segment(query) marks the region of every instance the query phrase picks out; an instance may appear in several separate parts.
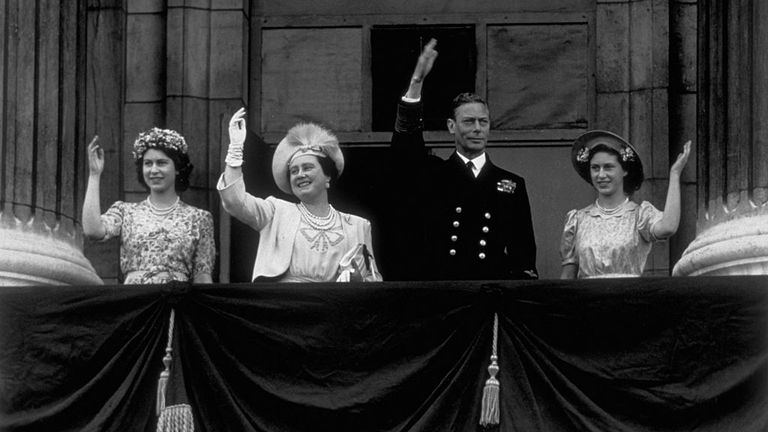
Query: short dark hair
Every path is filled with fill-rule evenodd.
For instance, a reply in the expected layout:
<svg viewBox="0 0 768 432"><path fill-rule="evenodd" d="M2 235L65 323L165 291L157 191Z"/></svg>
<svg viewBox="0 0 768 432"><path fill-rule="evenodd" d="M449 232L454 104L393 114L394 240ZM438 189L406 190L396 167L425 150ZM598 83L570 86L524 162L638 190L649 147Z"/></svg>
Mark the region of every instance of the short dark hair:
<svg viewBox="0 0 768 432"><path fill-rule="evenodd" d="M487 102L480 96L474 93L469 92L465 92L459 94L453 99L450 113L449 114L449 118L456 119L456 110L461 106L466 104L475 103L479 103L483 105L488 109L489 109Z"/></svg>
<svg viewBox="0 0 768 432"><path fill-rule="evenodd" d="M628 161L624 161L618 151L604 144L597 144L589 150L588 164L591 164L592 159L596 153L601 152L612 154L616 157L622 168L627 174L624 178L623 185L623 189L626 194L630 195L639 190L644 180L644 175L641 164L632 164Z"/></svg>
<svg viewBox="0 0 768 432"><path fill-rule="evenodd" d="M323 157L315 155L316 158L324 174L330 177L330 183L334 185L339 176L339 173L334 161L329 157ZM290 185L290 168L286 173L288 181Z"/></svg>
<svg viewBox="0 0 768 432"><path fill-rule="evenodd" d="M175 190L178 192L182 192L188 189L190 185L189 180L190 175L194 167L186 153L182 153L171 148L152 147L146 150L154 149L162 152L172 160L177 174L175 178ZM139 183L146 189L149 190L149 186L145 182L143 176L143 161L145 152L135 161L136 165L136 171Z"/></svg>
<svg viewBox="0 0 768 432"><path fill-rule="evenodd" d="M329 176L331 179L331 183L335 183L339 176L338 170L336 166L334 161L329 157L318 157L319 163L325 175Z"/></svg>

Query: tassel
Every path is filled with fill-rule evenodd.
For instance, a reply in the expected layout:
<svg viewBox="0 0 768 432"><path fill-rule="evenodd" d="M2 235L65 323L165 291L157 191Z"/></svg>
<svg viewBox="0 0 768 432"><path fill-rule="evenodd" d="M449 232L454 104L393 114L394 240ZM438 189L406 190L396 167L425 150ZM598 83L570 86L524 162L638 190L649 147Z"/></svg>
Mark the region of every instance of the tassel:
<svg viewBox="0 0 768 432"><path fill-rule="evenodd" d="M166 400L165 396L169 374L168 366L166 365L166 370L161 372L158 384L156 403L156 414L159 415L161 414L166 405ZM170 353L166 349L166 355L163 359L163 363L165 364L167 359L169 360L168 363L170 363Z"/></svg>
<svg viewBox="0 0 768 432"><path fill-rule="evenodd" d="M165 392L167 384L167 375L163 372L160 377L158 384L157 396L156 401L156 411L157 415L160 415L165 407Z"/></svg>
<svg viewBox="0 0 768 432"><path fill-rule="evenodd" d="M486 382L483 391L481 407L481 412L480 425L485 426L498 425L500 413L499 406L499 399L500 383L496 377L499 371L497 352L498 326L498 316L494 313L493 339L491 361L488 370L490 377Z"/></svg>
<svg viewBox="0 0 768 432"><path fill-rule="evenodd" d="M170 366L172 359L172 339L174 324L175 312L172 308L169 320L168 340L166 349L166 353L162 360L164 365L164 370L161 372L158 384L156 403L156 414L160 416L166 405L166 392L167 384L170 374Z"/></svg>
<svg viewBox="0 0 768 432"><path fill-rule="evenodd" d="M174 405L164 408L158 420L157 432L194 432L194 424L191 406L187 404L180 404L178 405Z"/></svg>
<svg viewBox="0 0 768 432"><path fill-rule="evenodd" d="M161 372L158 384L156 410L158 417L159 415L156 432L194 432L194 423L191 406L187 404L181 404L166 406L166 392L170 374L170 368L172 360L172 339L174 330L175 310L171 308L171 313L169 319L168 340L166 349L166 353L162 360L164 365L164 370Z"/></svg>
<svg viewBox="0 0 768 432"><path fill-rule="evenodd" d="M487 380L483 390L480 425L484 426L495 425L499 424L499 389L500 385L498 379L495 377L499 370L496 356L491 356L491 365L487 368L491 377Z"/></svg>

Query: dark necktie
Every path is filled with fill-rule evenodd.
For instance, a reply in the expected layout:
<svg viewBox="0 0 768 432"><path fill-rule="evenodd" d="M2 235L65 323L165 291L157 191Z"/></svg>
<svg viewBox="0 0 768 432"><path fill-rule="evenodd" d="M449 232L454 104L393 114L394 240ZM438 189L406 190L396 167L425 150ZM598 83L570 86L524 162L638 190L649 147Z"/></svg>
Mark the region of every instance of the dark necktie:
<svg viewBox="0 0 768 432"><path fill-rule="evenodd" d="M471 160L467 162L466 165L473 177L474 177L474 170L475 166L473 162Z"/></svg>

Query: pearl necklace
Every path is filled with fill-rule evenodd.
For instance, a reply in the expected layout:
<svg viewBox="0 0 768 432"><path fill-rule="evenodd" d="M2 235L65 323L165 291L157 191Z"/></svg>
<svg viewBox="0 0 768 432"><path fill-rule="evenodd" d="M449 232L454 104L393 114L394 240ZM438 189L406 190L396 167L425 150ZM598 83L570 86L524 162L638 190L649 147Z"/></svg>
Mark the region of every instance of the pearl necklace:
<svg viewBox="0 0 768 432"><path fill-rule="evenodd" d="M158 216L165 216L173 212L177 208L180 201L180 197L178 195L175 201L172 205L166 208L161 208L152 203L149 195L146 200L151 212Z"/></svg>
<svg viewBox="0 0 768 432"><path fill-rule="evenodd" d="M297 205L304 220L309 226L318 231L326 231L332 229L336 224L338 217L338 212L331 206L329 206L330 210L328 215L323 217L315 215L305 206L303 202L297 203Z"/></svg>
<svg viewBox="0 0 768 432"><path fill-rule="evenodd" d="M628 196L622 203L617 206L613 208L607 209L599 205L598 199L596 199L595 204L596 207L603 213L607 215L612 215L617 213L629 200Z"/></svg>

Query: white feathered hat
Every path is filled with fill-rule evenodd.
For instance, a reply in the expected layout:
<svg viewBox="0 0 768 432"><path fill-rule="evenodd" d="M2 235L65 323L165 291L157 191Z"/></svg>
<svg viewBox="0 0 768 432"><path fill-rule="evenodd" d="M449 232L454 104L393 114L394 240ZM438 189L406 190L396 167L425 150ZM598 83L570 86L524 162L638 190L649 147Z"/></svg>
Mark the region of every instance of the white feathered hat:
<svg viewBox="0 0 768 432"><path fill-rule="evenodd" d="M340 176L344 167L344 158L337 139L330 131L316 124L310 123L303 123L292 127L278 145L273 156L272 171L274 179L278 187L285 193L292 193L288 173L289 165L296 156L309 154L319 157L329 157L333 162Z"/></svg>

